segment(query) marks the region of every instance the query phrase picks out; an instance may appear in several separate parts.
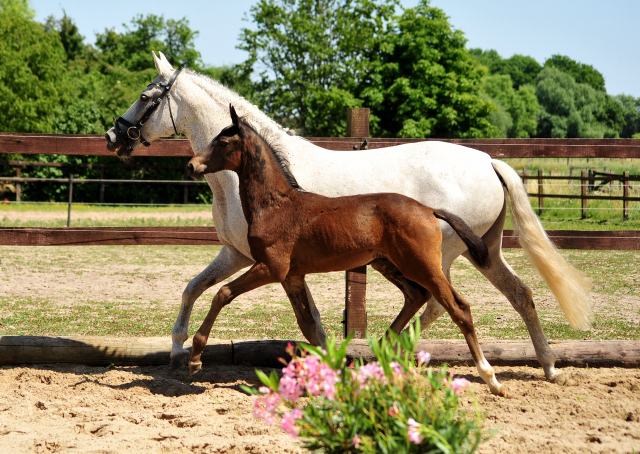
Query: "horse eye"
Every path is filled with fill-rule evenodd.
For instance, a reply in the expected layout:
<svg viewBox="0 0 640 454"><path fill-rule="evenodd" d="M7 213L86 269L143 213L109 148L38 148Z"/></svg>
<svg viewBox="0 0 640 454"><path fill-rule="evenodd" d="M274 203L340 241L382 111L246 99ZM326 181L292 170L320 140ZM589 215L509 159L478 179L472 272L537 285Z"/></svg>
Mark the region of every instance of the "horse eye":
<svg viewBox="0 0 640 454"><path fill-rule="evenodd" d="M145 94L141 94L140 98L142 102L147 102L149 99L149 97Z"/></svg>
<svg viewBox="0 0 640 454"><path fill-rule="evenodd" d="M220 139L219 144L222 147L226 147L228 144L228 142L223 140L221 140Z"/></svg>

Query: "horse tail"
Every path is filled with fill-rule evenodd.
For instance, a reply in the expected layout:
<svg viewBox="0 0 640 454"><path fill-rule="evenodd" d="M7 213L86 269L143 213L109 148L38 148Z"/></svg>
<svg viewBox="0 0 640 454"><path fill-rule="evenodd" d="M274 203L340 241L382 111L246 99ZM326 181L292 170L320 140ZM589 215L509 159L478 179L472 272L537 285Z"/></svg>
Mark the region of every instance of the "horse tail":
<svg viewBox="0 0 640 454"><path fill-rule="evenodd" d="M463 220L463 219L453 214L443 210L433 210L434 216L439 219L442 219L450 225L466 245L473 260L482 268L489 268L491 264L487 246L481 238L473 232L473 231Z"/></svg>
<svg viewBox="0 0 640 454"><path fill-rule="evenodd" d="M560 254L547 235L538 218L531 207L523 182L513 168L504 162L497 160L492 160L492 164L508 193L510 202L511 219L525 254L541 275L555 296L561 308L571 327L586 330L590 328L593 320L593 315L589 300L589 293L591 286L591 281L589 277L569 264Z"/></svg>

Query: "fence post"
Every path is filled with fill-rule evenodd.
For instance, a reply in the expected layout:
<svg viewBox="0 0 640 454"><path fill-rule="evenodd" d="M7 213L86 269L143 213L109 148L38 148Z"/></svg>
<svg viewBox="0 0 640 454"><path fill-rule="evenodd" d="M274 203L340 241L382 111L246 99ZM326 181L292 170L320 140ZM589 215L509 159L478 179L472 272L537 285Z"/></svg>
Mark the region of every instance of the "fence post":
<svg viewBox="0 0 640 454"><path fill-rule="evenodd" d="M346 337L353 332L355 338L365 338L367 325L366 298L366 277L367 267L365 265L354 269L346 271L345 288L344 335ZM351 108L347 110L347 129L346 133L347 137L357 137L363 139L369 137L369 108Z"/></svg>
<svg viewBox="0 0 640 454"><path fill-rule="evenodd" d="M628 199L630 190L629 171L624 171L623 184L623 220L629 220L629 203Z"/></svg>
<svg viewBox="0 0 640 454"><path fill-rule="evenodd" d="M73 193L73 174L70 174L69 179L69 186L68 207L68 212L67 227L70 227L71 214L71 210Z"/></svg>
<svg viewBox="0 0 640 454"><path fill-rule="evenodd" d="M16 185L16 202L21 202L21 182L17 182ZM17 178L21 178L21 166L17 166L16 169L16 174Z"/></svg>
<svg viewBox="0 0 640 454"><path fill-rule="evenodd" d="M101 204L104 203L104 200L105 184L103 183L100 184L99 197L99 201ZM100 179L104 181L104 164L100 164Z"/></svg>
<svg viewBox="0 0 640 454"><path fill-rule="evenodd" d="M538 211L538 215L541 215L544 209L543 187L543 170L539 168L538 173L538 200L539 206Z"/></svg>
<svg viewBox="0 0 640 454"><path fill-rule="evenodd" d="M587 193L587 184L588 186L587 171L582 169L581 176L581 208L582 206L581 214L581 218L584 219L587 217L587 201L586 197Z"/></svg>

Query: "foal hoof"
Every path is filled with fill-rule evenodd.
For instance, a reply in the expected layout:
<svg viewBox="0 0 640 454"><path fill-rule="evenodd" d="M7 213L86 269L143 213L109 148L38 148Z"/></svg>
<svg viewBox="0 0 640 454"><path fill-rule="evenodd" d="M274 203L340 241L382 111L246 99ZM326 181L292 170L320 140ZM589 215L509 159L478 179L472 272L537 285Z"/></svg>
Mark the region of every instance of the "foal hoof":
<svg viewBox="0 0 640 454"><path fill-rule="evenodd" d="M491 389L492 394L497 395L495 396L506 398L507 394L507 391L505 386L504 385L500 385L500 387L496 390Z"/></svg>
<svg viewBox="0 0 640 454"><path fill-rule="evenodd" d="M187 366L189 362L190 352L185 350L185 351L175 355L175 356L171 357L170 364L170 371L174 372L182 368Z"/></svg>
<svg viewBox="0 0 640 454"><path fill-rule="evenodd" d="M200 362L189 362L189 374L192 375L193 375L199 372L202 368L202 363Z"/></svg>

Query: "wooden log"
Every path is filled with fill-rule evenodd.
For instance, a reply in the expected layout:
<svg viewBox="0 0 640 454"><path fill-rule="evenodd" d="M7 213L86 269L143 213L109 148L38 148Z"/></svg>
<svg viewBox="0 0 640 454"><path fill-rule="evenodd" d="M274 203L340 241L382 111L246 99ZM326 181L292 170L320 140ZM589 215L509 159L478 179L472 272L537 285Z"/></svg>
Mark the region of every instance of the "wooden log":
<svg viewBox="0 0 640 454"><path fill-rule="evenodd" d="M6 365L55 363L65 363L107 366L111 364L118 365L141 365L170 364L171 339L166 337L125 338L80 336L70 337L23 336L0 336L0 364ZM207 364L233 364L232 342L227 340L210 339L204 351L203 362ZM191 340L185 342L185 347L191 348Z"/></svg>
<svg viewBox="0 0 640 454"><path fill-rule="evenodd" d="M22 228L0 227L0 246L78 246L101 245L222 245L214 227L102 227L80 228Z"/></svg>
<svg viewBox="0 0 640 454"><path fill-rule="evenodd" d="M558 358L556 364L560 367L614 367L635 368L640 367L640 341L568 341L564 342L551 342L551 348ZM540 367L531 342L517 341L487 341L480 344L484 355L491 365L498 366L523 366ZM465 341L443 341L421 340L418 345L417 351L425 351L431 353L431 364L451 364L474 365L468 346ZM372 359L373 356L365 341L355 340L348 347L348 356L352 358L359 358Z"/></svg>
<svg viewBox="0 0 640 454"><path fill-rule="evenodd" d="M0 336L0 365L41 364L64 363L94 365L142 365L169 364L171 341L169 337L126 338L81 336L69 337L22 336ZM614 367L635 368L640 367L640 341L564 341L551 343L551 348L558 357L556 365L560 367ZM204 352L203 361L204 365L243 365L257 367L283 367L282 358L287 362L290 358L285 351L290 341L294 346L296 341L276 340L223 340L210 338ZM531 342L519 341L487 341L480 344L488 361L493 365L540 367ZM465 341L451 340L421 340L417 348L432 354L431 364L474 364ZM347 350L348 358L374 359L365 340L353 340ZM188 340L185 345L189 349L192 345Z"/></svg>
<svg viewBox="0 0 640 454"><path fill-rule="evenodd" d="M285 365L281 360L290 361L291 357L287 354L286 350L289 344L297 347L297 341L281 340L235 340L233 343L233 364L258 367L270 367L281 368Z"/></svg>
<svg viewBox="0 0 640 454"><path fill-rule="evenodd" d="M640 158L640 139L415 139L393 138L370 138L369 149L382 148L407 143L413 143L423 141L439 141L459 144L485 152L496 158ZM14 133L0 133L0 153L43 154L87 155L116 156L107 150L103 135L65 135ZM134 152L134 156L159 156L192 157L193 153L187 139L158 139L149 147L140 147ZM306 139L321 147L333 150L351 150L360 145L360 137L344 138L311 138Z"/></svg>

